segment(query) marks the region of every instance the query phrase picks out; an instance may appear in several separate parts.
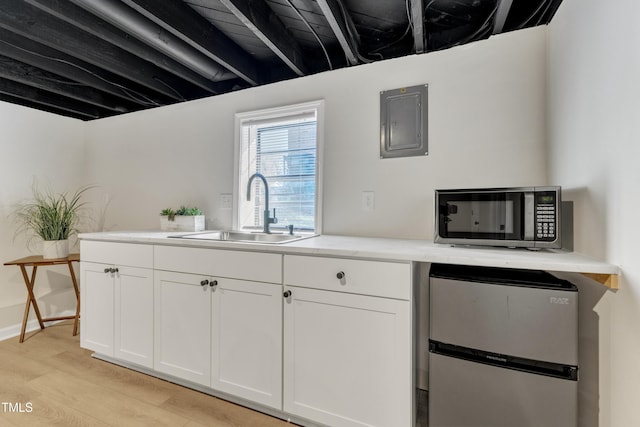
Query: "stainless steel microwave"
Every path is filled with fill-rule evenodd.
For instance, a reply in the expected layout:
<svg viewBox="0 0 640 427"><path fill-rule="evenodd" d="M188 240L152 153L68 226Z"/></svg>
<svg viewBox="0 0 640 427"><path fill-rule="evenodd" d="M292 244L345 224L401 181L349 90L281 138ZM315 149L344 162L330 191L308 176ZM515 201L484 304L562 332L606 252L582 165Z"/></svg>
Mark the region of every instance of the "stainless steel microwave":
<svg viewBox="0 0 640 427"><path fill-rule="evenodd" d="M534 248L561 248L561 188L556 186L536 187L435 190L435 242L440 243Z"/></svg>

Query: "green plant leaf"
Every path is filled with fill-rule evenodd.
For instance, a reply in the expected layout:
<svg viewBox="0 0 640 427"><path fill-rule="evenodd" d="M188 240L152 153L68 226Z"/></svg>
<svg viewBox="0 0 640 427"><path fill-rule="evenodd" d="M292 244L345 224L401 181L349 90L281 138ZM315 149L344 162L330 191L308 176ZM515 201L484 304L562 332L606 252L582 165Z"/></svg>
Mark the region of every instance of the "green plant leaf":
<svg viewBox="0 0 640 427"><path fill-rule="evenodd" d="M167 216L169 221L173 221L175 218L176 213L175 212L173 209L169 208L166 208L162 210L160 214L162 216Z"/></svg>
<svg viewBox="0 0 640 427"><path fill-rule="evenodd" d="M77 233L76 226L80 218L80 212L85 203L81 201L82 195L93 186L82 187L72 194L64 193L56 194L49 189L41 191L35 183L32 188L33 200L20 205L14 213L19 225L16 233L24 233L41 238L43 240L64 240Z"/></svg>
<svg viewBox="0 0 640 427"><path fill-rule="evenodd" d="M176 209L175 215L187 216L191 216L202 215L202 211L199 208L195 207L191 207L181 206L177 211Z"/></svg>

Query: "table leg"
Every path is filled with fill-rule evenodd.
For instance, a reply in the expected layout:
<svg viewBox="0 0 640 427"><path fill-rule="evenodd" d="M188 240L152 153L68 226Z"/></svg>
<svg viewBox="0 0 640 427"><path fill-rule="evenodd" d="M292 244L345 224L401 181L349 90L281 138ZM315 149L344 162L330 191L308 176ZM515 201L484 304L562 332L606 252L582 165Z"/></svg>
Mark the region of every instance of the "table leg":
<svg viewBox="0 0 640 427"><path fill-rule="evenodd" d="M27 296L27 300L25 303L25 309L23 317L23 319L19 341L21 343L23 343L26 331L26 327L27 323L31 300L29 295Z"/></svg>
<svg viewBox="0 0 640 427"><path fill-rule="evenodd" d="M30 279L27 273L25 265L20 265L21 270L26 287L27 287L28 295L27 301L25 306L25 310L23 318L23 322L19 341L21 344L24 340L30 307L32 303L36 314L41 330L44 329L44 324L33 292L33 288L35 281L37 270L37 266L33 266L31 278Z"/></svg>
<svg viewBox="0 0 640 427"><path fill-rule="evenodd" d="M75 274L72 263L72 261L68 261L68 265L72 282L74 287L77 303L75 318L74 323L73 336L77 335L78 331L79 320L80 314L80 297L79 290Z"/></svg>

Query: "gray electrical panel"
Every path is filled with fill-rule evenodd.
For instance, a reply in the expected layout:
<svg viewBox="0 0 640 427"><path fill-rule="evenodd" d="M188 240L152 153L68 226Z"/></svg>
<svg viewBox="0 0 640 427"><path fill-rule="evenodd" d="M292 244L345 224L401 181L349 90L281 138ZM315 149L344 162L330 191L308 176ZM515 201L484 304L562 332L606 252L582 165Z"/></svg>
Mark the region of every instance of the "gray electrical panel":
<svg viewBox="0 0 640 427"><path fill-rule="evenodd" d="M428 155L427 137L428 133L427 106L427 85L416 86L384 91L380 92L380 158L392 158Z"/></svg>

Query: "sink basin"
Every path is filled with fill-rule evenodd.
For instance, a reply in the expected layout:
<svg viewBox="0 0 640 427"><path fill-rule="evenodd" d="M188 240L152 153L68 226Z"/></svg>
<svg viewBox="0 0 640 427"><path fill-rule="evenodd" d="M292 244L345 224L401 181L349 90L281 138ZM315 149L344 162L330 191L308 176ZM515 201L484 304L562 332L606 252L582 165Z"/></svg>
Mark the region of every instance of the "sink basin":
<svg viewBox="0 0 640 427"><path fill-rule="evenodd" d="M274 233L270 234L256 232L224 231L211 231L207 232L168 236L174 238L188 239L237 242L248 242L259 243L278 244L287 243L316 236L314 235L293 235L281 233L281 234Z"/></svg>

